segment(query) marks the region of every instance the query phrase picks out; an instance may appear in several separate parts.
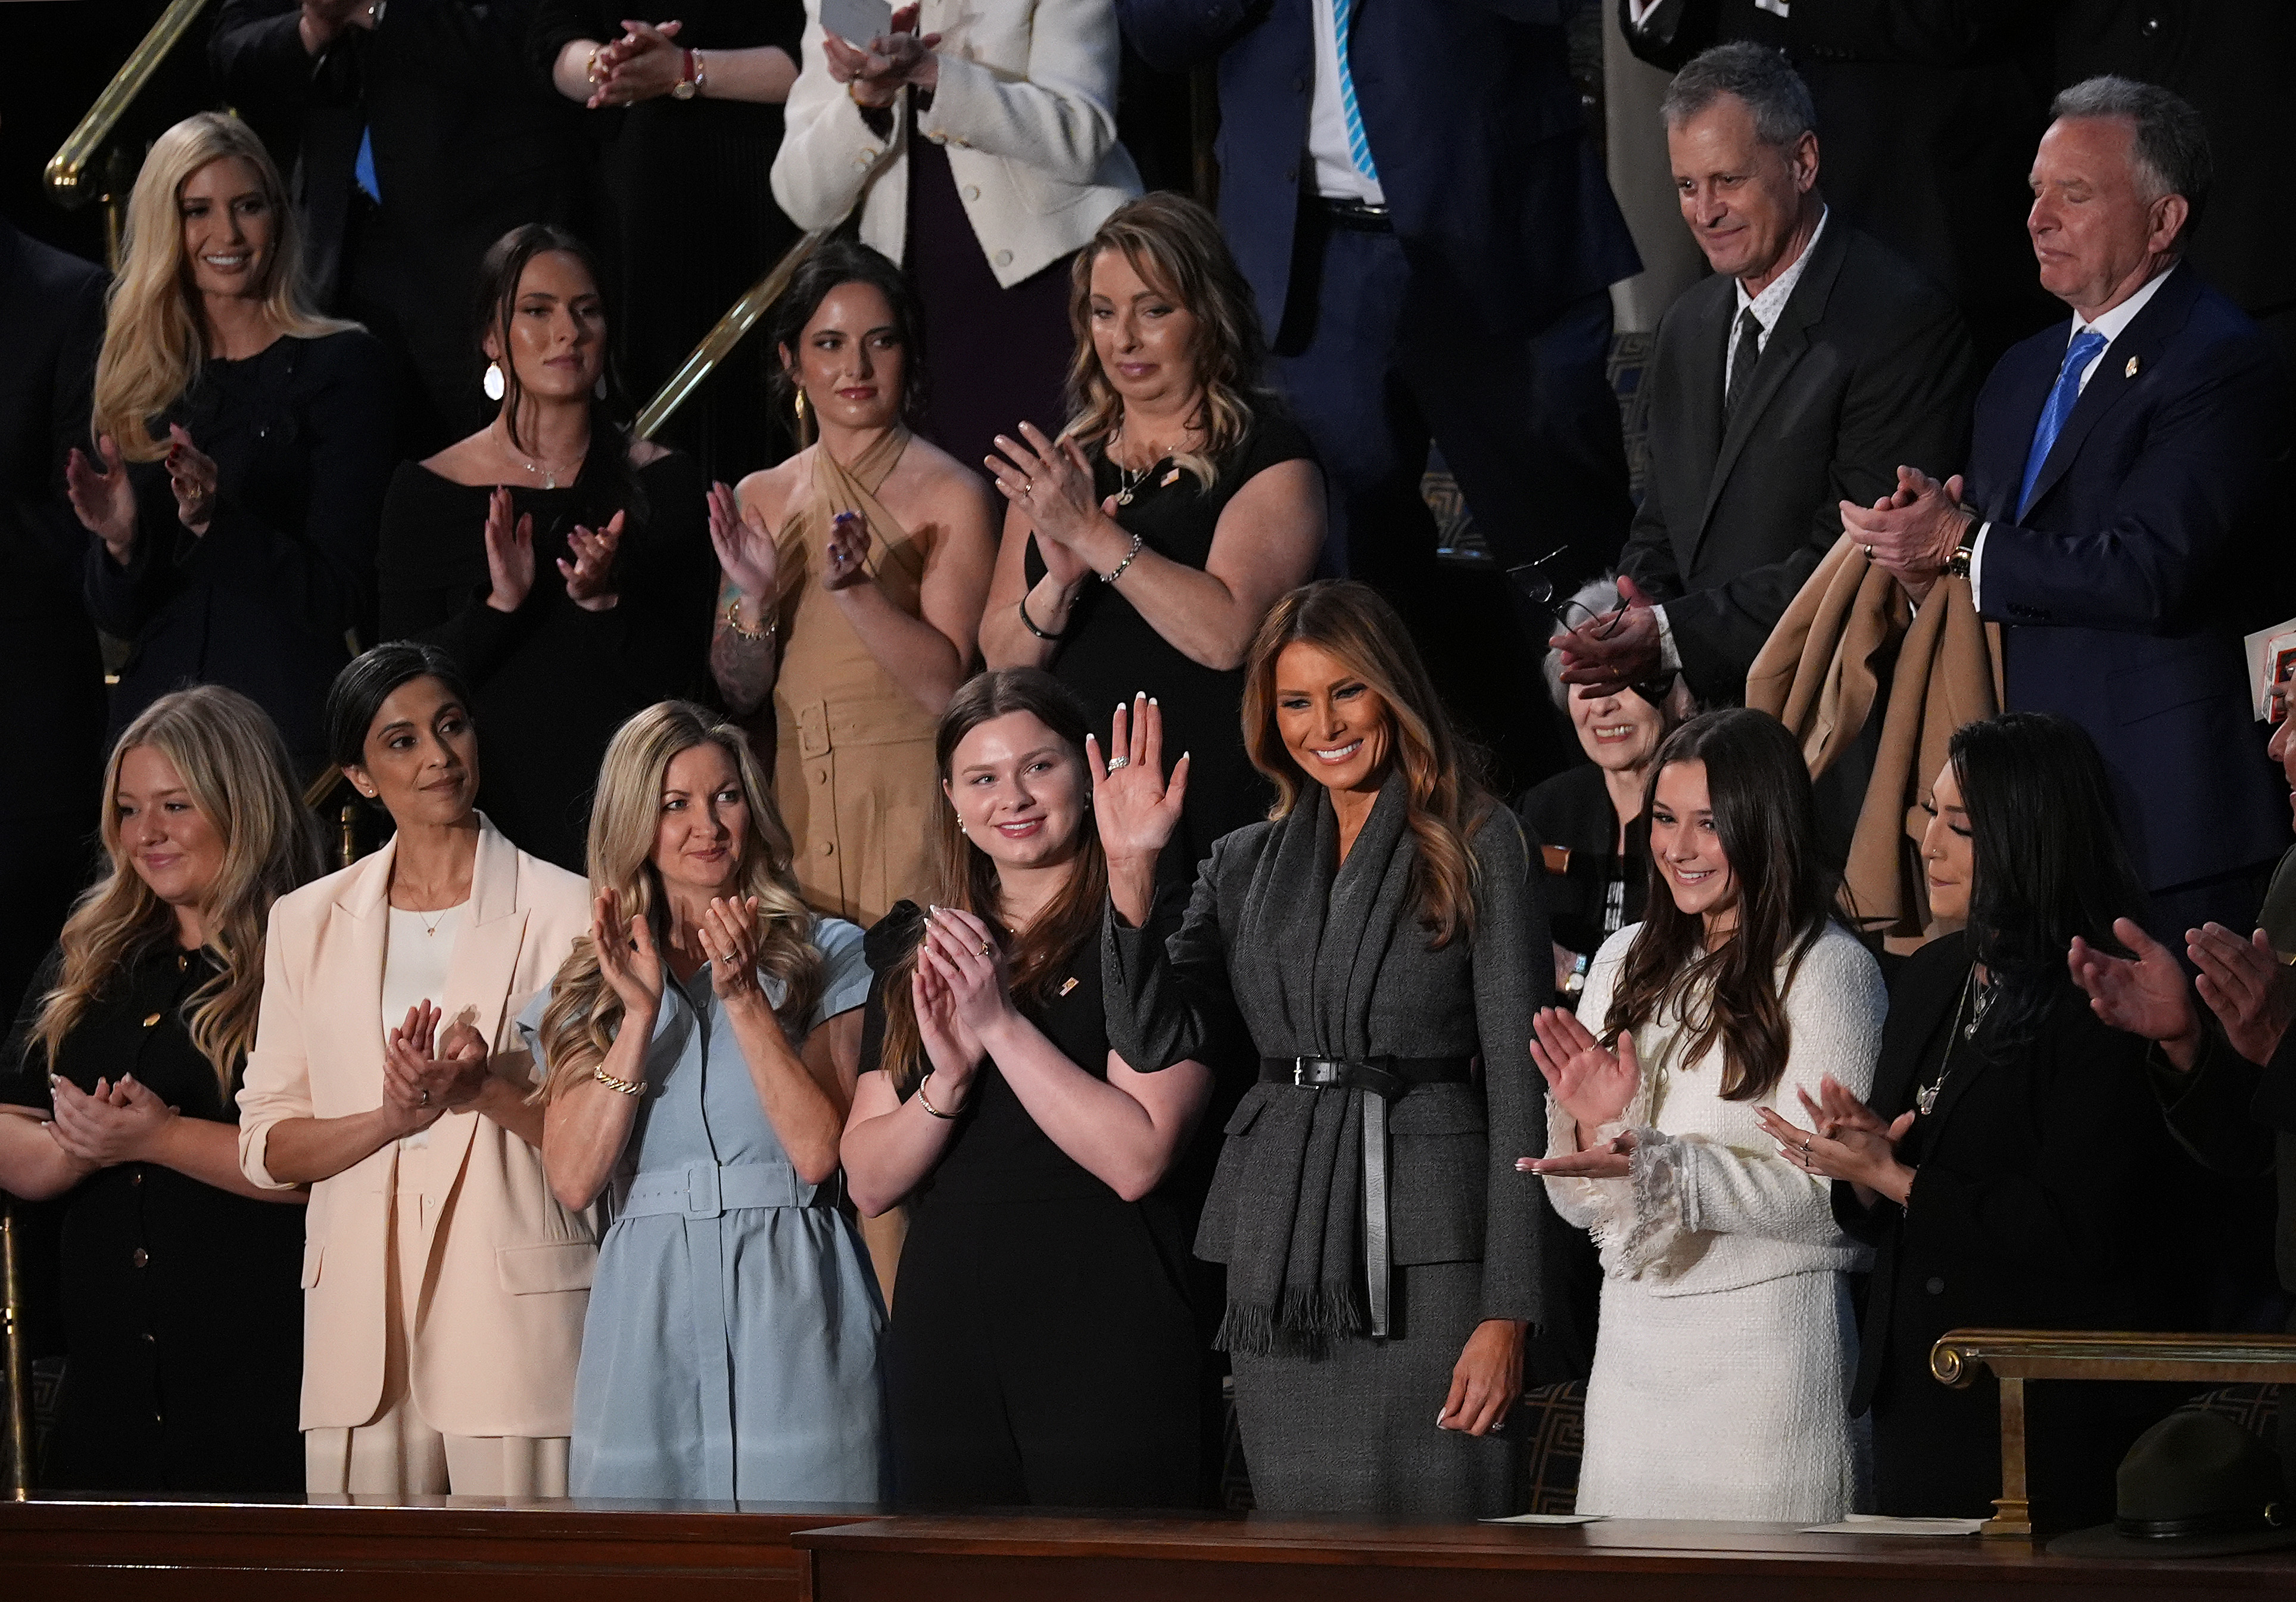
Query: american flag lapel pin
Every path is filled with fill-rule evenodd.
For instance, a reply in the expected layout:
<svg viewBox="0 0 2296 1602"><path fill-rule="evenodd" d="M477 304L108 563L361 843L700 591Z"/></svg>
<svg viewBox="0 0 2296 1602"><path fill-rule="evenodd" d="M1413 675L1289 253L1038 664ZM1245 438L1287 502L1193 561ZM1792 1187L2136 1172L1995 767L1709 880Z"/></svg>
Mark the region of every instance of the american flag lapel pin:
<svg viewBox="0 0 2296 1602"><path fill-rule="evenodd" d="M2128 360L2124 370L2126 378L2132 379L2137 375L2140 368L2140 359L2133 355Z"/></svg>
<svg viewBox="0 0 2296 1602"><path fill-rule="evenodd" d="M1074 990L1079 982L1075 976L1069 977L1057 992L1058 996L1063 997Z"/></svg>

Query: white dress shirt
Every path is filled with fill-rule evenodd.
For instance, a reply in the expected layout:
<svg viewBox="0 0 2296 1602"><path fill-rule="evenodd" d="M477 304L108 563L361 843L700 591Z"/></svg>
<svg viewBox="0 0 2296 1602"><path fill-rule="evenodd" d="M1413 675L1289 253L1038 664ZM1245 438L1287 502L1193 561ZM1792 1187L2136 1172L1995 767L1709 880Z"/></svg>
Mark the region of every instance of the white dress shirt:
<svg viewBox="0 0 2296 1602"><path fill-rule="evenodd" d="M2082 393L2114 341L2152 299L2177 263L2172 262L2125 300L2088 322L2077 314L2066 339L2067 349L2084 333L2092 330L2104 336L2105 343L2086 366L2079 378L2079 390ZM1970 578L1973 607L1982 613L1980 579L1986 537L1991 524L1988 522L1981 523L1971 546ZM2013 516L2020 509L2012 507Z"/></svg>
<svg viewBox="0 0 2296 1602"><path fill-rule="evenodd" d="M1376 178L1361 174L1354 165L1339 87L1340 52L1334 0L1312 0L1310 7L1315 35L1315 76L1307 144L1317 195L1373 205L1384 205L1383 189Z"/></svg>

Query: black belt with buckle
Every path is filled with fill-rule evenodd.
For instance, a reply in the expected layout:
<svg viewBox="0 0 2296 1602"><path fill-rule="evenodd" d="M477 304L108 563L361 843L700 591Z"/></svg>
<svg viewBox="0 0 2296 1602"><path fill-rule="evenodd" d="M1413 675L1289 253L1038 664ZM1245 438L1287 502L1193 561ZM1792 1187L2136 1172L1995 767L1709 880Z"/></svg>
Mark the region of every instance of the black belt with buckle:
<svg viewBox="0 0 2296 1602"><path fill-rule="evenodd" d="M1315 204L1331 223L1337 226L1360 232L1392 233L1393 226L1389 208L1383 204L1372 204L1357 200L1317 195Z"/></svg>
<svg viewBox="0 0 2296 1602"><path fill-rule="evenodd" d="M1261 1058L1259 1081L1313 1089L1352 1089L1365 1090L1363 1132L1365 1260L1373 1337L1385 1339L1390 1332L1391 1255L1389 1222L1389 1138L1386 1113L1388 1104L1422 1085L1472 1082L1475 1059L1466 1056L1417 1058L1385 1057L1354 1059L1297 1056Z"/></svg>

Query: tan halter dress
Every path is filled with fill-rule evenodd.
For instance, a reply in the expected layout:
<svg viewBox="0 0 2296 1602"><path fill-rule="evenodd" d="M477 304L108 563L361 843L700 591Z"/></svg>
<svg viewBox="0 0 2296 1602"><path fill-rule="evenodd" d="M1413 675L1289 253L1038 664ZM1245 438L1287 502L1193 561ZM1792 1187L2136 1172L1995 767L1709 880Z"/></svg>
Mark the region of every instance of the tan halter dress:
<svg viewBox="0 0 2296 1602"><path fill-rule="evenodd" d="M804 897L816 910L868 926L901 898L923 894L936 786L933 747L937 719L899 687L873 658L822 580L832 520L847 510L865 517L872 538L864 563L889 602L913 616L921 616L921 590L931 542L911 536L874 497L909 443L908 431L896 428L847 468L817 446L813 452L811 485L778 535L782 657L774 693L776 729L775 796L794 843L794 873Z"/></svg>

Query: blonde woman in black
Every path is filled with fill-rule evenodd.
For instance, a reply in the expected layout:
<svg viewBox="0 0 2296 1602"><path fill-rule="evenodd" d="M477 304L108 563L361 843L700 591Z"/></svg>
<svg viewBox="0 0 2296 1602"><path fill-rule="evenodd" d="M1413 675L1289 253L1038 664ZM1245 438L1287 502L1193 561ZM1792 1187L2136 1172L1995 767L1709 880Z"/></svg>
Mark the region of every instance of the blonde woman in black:
<svg viewBox="0 0 2296 1602"><path fill-rule="evenodd" d="M122 735L105 773L102 834L108 866L81 900L27 999L0 1062L0 1187L28 1200L64 1195L64 1329L68 1360L58 1421L38 1482L49 1489L238 1494L301 1490L304 1458L296 1419L303 1330L299 1281L306 1192L258 1190L240 1174L234 1094L254 1035L271 904L318 871L317 848L275 727L256 705L234 691L207 686L158 699Z"/></svg>

